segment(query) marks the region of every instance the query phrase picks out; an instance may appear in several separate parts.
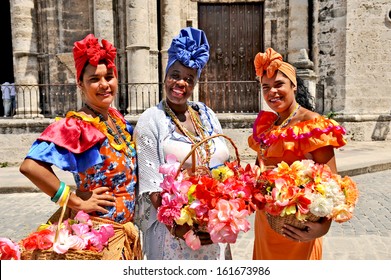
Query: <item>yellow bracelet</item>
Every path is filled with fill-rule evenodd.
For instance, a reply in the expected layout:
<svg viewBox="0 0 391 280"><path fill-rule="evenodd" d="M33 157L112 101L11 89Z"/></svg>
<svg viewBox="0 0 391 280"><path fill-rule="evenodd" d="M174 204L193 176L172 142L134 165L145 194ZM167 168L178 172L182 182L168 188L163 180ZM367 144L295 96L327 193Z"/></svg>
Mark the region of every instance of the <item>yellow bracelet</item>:
<svg viewBox="0 0 391 280"><path fill-rule="evenodd" d="M70 192L70 187L68 186L66 186L57 204L61 207L63 207L68 196Z"/></svg>

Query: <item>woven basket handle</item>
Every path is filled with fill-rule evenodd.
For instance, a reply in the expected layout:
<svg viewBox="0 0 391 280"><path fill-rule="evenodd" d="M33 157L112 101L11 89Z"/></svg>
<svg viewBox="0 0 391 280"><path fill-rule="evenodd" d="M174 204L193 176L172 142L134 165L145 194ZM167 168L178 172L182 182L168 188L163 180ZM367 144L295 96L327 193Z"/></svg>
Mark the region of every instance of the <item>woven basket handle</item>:
<svg viewBox="0 0 391 280"><path fill-rule="evenodd" d="M181 168L186 161L191 155L192 157L192 167L194 173L195 167L195 151L197 147L206 142L214 138L221 137L223 137L227 139L231 144L234 147L237 160L237 161L240 166L240 161L238 149L232 139L227 136L223 134L214 134L216 135L209 136L205 138L203 138L200 142L193 144L191 149L184 159L181 162L177 171L175 178L177 178L177 177L181 171Z"/></svg>
<svg viewBox="0 0 391 280"><path fill-rule="evenodd" d="M71 192L69 192L62 208L62 209L59 219L55 235L54 242L52 243L55 243L57 241L59 233L61 222L62 224L63 220L67 206L68 202Z"/></svg>

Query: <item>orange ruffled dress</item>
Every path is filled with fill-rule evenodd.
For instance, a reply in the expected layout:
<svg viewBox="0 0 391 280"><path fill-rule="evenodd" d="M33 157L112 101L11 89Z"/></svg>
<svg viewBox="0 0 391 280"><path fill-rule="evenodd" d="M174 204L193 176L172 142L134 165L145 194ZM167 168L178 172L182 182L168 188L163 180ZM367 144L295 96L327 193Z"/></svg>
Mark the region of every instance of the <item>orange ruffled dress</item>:
<svg viewBox="0 0 391 280"><path fill-rule="evenodd" d="M347 143L344 137L346 130L335 121L321 116L315 119L301 122L289 127L282 128L274 125L278 115L272 112L261 111L258 115L253 127L253 134L249 136L248 141L249 147L256 151L259 159L266 158L270 162L276 163L284 161L290 164L296 160L307 159L311 158L311 152L321 147L330 146L337 148L344 146ZM264 210L256 212L254 227L255 232L255 236L253 256L253 260L285 260L294 259L299 260L318 259L322 259L322 237L310 242L294 242L275 232L269 225Z"/></svg>

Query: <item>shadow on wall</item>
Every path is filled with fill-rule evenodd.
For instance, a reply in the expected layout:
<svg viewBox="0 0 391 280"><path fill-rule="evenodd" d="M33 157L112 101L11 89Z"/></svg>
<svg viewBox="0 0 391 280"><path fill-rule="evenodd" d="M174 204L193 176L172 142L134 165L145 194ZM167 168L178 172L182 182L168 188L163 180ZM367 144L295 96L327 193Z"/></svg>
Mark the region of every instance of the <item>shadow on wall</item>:
<svg viewBox="0 0 391 280"><path fill-rule="evenodd" d="M391 115L380 115L378 119L377 120L374 130L372 134L372 140L375 141L382 141L386 140L390 130L391 116Z"/></svg>

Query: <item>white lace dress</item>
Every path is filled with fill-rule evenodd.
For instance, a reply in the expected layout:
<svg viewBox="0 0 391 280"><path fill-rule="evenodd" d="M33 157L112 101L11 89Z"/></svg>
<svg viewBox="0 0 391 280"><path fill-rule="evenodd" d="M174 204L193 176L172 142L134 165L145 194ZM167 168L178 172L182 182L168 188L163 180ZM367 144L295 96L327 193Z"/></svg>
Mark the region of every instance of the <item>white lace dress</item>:
<svg viewBox="0 0 391 280"><path fill-rule="evenodd" d="M162 175L158 170L160 165L164 163L166 154L170 153L174 153L180 162L187 155L191 148L191 143L189 139L175 131L175 125L169 116L165 114L161 101L157 106L147 109L140 117L135 128L134 135L136 143L138 162L139 186L136 207L135 221L142 231L143 239L143 248L146 259L187 260L232 259L230 249L226 244L214 244L203 246L198 250L193 250L187 246L183 240L178 240L173 237L167 229L165 225L156 220L156 210L152 205L149 199L149 194L155 192L161 192L160 184L163 179ZM189 104L197 106L201 121L208 131L208 135L212 135L218 133L222 133L222 128L214 112L204 104L199 102L192 102ZM217 166L224 163L229 157L229 151L224 138L213 138L214 145L212 145L210 167Z"/></svg>

